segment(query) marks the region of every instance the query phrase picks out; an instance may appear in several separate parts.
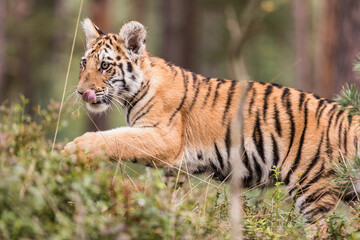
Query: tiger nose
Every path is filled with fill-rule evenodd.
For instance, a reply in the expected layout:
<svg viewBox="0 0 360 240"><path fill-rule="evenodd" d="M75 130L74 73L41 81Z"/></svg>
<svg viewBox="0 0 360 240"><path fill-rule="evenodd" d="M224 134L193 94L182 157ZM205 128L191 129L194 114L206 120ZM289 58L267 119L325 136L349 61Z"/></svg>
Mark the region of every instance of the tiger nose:
<svg viewBox="0 0 360 240"><path fill-rule="evenodd" d="M92 90L87 90L82 94L82 98L85 102L92 103L96 103L97 101L95 92Z"/></svg>

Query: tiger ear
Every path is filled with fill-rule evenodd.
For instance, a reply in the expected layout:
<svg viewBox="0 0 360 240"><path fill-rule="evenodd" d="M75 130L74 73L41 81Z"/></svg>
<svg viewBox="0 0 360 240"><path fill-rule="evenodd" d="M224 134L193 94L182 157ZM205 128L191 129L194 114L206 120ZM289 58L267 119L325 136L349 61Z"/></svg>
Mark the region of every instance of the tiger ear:
<svg viewBox="0 0 360 240"><path fill-rule="evenodd" d="M124 43L125 47L126 48L128 57L133 60L139 59L142 55L143 51L145 50L146 30L144 26L140 23L136 21L131 21L122 26L122 27L119 34L121 39Z"/></svg>
<svg viewBox="0 0 360 240"><path fill-rule="evenodd" d="M99 36L105 34L88 18L87 18L83 20L82 25L84 31L86 36L86 46L88 50Z"/></svg>

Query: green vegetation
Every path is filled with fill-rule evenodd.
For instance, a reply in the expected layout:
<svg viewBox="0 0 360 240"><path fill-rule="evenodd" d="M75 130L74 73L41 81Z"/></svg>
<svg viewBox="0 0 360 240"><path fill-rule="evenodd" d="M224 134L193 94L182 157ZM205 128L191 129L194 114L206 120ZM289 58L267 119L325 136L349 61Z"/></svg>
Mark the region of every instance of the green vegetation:
<svg viewBox="0 0 360 240"><path fill-rule="evenodd" d="M227 186L214 181L207 182L210 177L203 176L203 181L189 178L181 188L175 188L172 182L165 184L163 171L157 169L136 170L137 166L101 159L94 161L83 161L76 155L65 155L60 152L64 145L59 143L56 150L51 153L51 141L45 137L49 131L53 132L59 104L52 102L47 109L34 108L34 117L24 114L24 110L27 100L21 97L21 103L1 107L0 142L0 239L18 239L22 238L35 239L230 239L230 221L228 215L228 203L229 195ZM289 200L277 176L275 187L266 192L258 189L252 191L246 190L244 211L245 237L251 239L304 239L310 230ZM350 213L348 209L349 214L331 213L327 219L329 225L328 234L334 239L357 239L360 235L360 212L355 210ZM276 177L277 170L273 169ZM349 208L339 207L343 210Z"/></svg>

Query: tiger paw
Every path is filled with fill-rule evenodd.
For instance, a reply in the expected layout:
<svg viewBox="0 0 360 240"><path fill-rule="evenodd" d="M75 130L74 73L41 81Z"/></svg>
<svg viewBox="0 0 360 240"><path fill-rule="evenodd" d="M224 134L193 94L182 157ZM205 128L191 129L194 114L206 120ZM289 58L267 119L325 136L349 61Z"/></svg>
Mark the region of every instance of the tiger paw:
<svg viewBox="0 0 360 240"><path fill-rule="evenodd" d="M68 143L65 147L63 151L63 152L68 153L76 153L80 154L78 155L87 159L93 159L97 156L104 155L105 145L104 147L103 141L104 143L103 137L100 132L88 132L83 135L74 139L73 141Z"/></svg>

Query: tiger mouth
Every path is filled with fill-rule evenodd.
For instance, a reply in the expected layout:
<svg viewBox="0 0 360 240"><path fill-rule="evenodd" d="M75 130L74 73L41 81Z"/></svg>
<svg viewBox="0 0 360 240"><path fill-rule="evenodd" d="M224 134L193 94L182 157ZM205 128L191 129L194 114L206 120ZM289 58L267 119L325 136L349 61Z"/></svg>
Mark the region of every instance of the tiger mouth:
<svg viewBox="0 0 360 240"><path fill-rule="evenodd" d="M100 101L98 101L94 103L91 103L91 105L98 105L103 103Z"/></svg>
<svg viewBox="0 0 360 240"><path fill-rule="evenodd" d="M109 105L110 103L110 101L105 98L101 98L100 100L98 97L98 101L94 103L89 103L94 106L96 105L105 104Z"/></svg>

